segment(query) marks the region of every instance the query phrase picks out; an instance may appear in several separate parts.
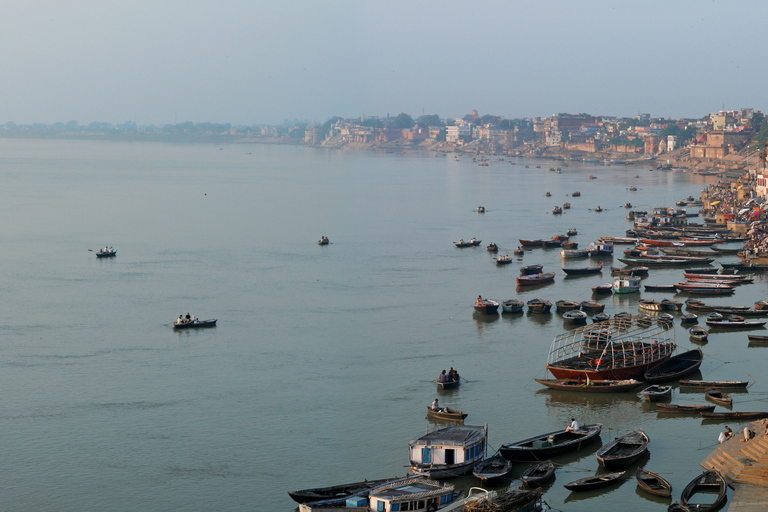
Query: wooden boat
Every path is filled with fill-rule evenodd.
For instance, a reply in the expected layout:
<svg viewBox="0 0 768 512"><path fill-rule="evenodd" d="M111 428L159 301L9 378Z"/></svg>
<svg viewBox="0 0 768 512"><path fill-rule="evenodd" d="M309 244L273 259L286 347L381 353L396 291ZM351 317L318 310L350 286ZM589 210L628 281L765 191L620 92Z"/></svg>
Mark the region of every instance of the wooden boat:
<svg viewBox="0 0 768 512"><path fill-rule="evenodd" d="M636 473L636 480L639 488L651 494L664 497L671 497L672 486L667 480L656 474L638 467Z"/></svg>
<svg viewBox="0 0 768 512"><path fill-rule="evenodd" d="M746 388L750 382L747 381L716 381L694 380L689 380L681 379L679 383L681 387L711 388Z"/></svg>
<svg viewBox="0 0 768 512"><path fill-rule="evenodd" d="M696 315L692 313L686 313L681 316L681 323L696 323L698 320L698 315Z"/></svg>
<svg viewBox="0 0 768 512"><path fill-rule="evenodd" d="M676 292L677 288L673 285L648 285L644 285L645 291L651 291L672 292Z"/></svg>
<svg viewBox="0 0 768 512"><path fill-rule="evenodd" d="M676 347L673 330L651 324L646 326L630 316L628 318L616 317L611 320L570 330L554 338L548 355L546 367L555 379L576 380L580 377L584 380L613 380L640 379L647 369L668 359ZM604 331L610 332L608 336L598 334Z"/></svg>
<svg viewBox="0 0 768 512"><path fill-rule="evenodd" d="M521 267L520 270L521 274L527 275L530 274L536 274L541 272L543 268L543 265L539 264L534 264L536 265L530 265Z"/></svg>
<svg viewBox="0 0 768 512"><path fill-rule="evenodd" d="M768 301L763 300L755 301L754 308L757 310L768 310Z"/></svg>
<svg viewBox="0 0 768 512"><path fill-rule="evenodd" d="M655 402L670 399L672 391L672 386L665 386L653 385L644 389L640 394L645 397L651 402Z"/></svg>
<svg viewBox="0 0 768 512"><path fill-rule="evenodd" d="M476 302L473 306L476 312L483 314L492 314L496 313L499 307L499 303L497 301L489 299L483 299L481 304Z"/></svg>
<svg viewBox="0 0 768 512"><path fill-rule="evenodd" d="M658 412L681 414L695 414L697 415L701 412L713 412L716 406L712 405L695 405L673 404L656 403L657 411Z"/></svg>
<svg viewBox="0 0 768 512"><path fill-rule="evenodd" d="M550 312L552 304L548 301L541 299L536 298L530 300L527 302L528 312L531 313L535 313L546 314Z"/></svg>
<svg viewBox="0 0 768 512"><path fill-rule="evenodd" d="M690 280L719 281L745 281L750 282L755 280L752 276L742 275L723 275L711 273L695 273L683 272L683 275Z"/></svg>
<svg viewBox="0 0 768 512"><path fill-rule="evenodd" d="M590 275L597 274L601 273L603 268L602 264L596 267L569 268L562 268L563 272L570 276Z"/></svg>
<svg viewBox="0 0 768 512"><path fill-rule="evenodd" d="M410 441L409 446L410 471L431 478L447 478L459 476L469 473L475 465L482 460L487 440L487 425L479 426L473 426L461 424L454 424L449 426L428 431L424 434Z"/></svg>
<svg viewBox="0 0 768 512"><path fill-rule="evenodd" d="M454 389L460 386L461 382L460 376L456 373L455 377L448 376L448 380L444 381L437 380L437 385L438 389L443 390Z"/></svg>
<svg viewBox="0 0 768 512"><path fill-rule="evenodd" d="M105 251L101 248L99 251L95 253L97 258L111 258L116 256L117 249L110 249Z"/></svg>
<svg viewBox="0 0 768 512"><path fill-rule="evenodd" d="M718 420L734 419L739 420L753 420L757 419L768 418L768 412L742 412L733 411L729 412L702 412L700 414L703 419Z"/></svg>
<svg viewBox="0 0 768 512"><path fill-rule="evenodd" d="M607 284L596 285L591 287L593 293L596 294L611 294L613 289L613 285L610 283L605 283Z"/></svg>
<svg viewBox="0 0 768 512"><path fill-rule="evenodd" d="M580 305L582 311L589 313L598 313L603 312L606 304L599 303L595 301L582 301Z"/></svg>
<svg viewBox="0 0 768 512"><path fill-rule="evenodd" d="M762 264L731 264L721 263L722 268L726 268L735 269L741 272L763 272L768 271L768 265Z"/></svg>
<svg viewBox="0 0 768 512"><path fill-rule="evenodd" d="M752 344L760 345L764 344L768 344L768 336L758 335L748 335L749 343Z"/></svg>
<svg viewBox="0 0 768 512"><path fill-rule="evenodd" d="M561 244L563 248L569 250L574 250L578 248L578 243L574 241L565 241Z"/></svg>
<svg viewBox="0 0 768 512"><path fill-rule="evenodd" d="M747 320L741 319L742 320L727 318L720 320L713 320L707 319L706 324L712 327L725 328L750 329L763 327L768 321Z"/></svg>
<svg viewBox="0 0 768 512"><path fill-rule="evenodd" d="M757 316L766 316L768 312L764 310L750 309L742 309L738 306L724 306L722 307L715 307L714 312L726 315L735 314L743 317L748 316L752 317Z"/></svg>
<svg viewBox="0 0 768 512"><path fill-rule="evenodd" d="M648 447L650 440L648 436L641 430L636 430L618 438L602 446L595 455L601 465L607 469L612 469L624 467L635 462L648 451Z"/></svg>
<svg viewBox="0 0 768 512"><path fill-rule="evenodd" d="M630 391L640 386L642 382L632 379L618 381L612 380L587 381L551 379L534 379L539 383L547 387L560 390L599 393L617 393Z"/></svg>
<svg viewBox="0 0 768 512"><path fill-rule="evenodd" d="M613 244L598 243L590 242L588 250L589 254L594 257L605 256L613 256L614 250Z"/></svg>
<svg viewBox="0 0 768 512"><path fill-rule="evenodd" d="M625 471L619 472L597 475L580 479L564 485L564 487L574 492L590 490L608 486L617 482L625 473Z"/></svg>
<svg viewBox="0 0 768 512"><path fill-rule="evenodd" d="M662 311L662 305L660 302L648 299L640 299L638 302L638 306L641 310L658 312Z"/></svg>
<svg viewBox="0 0 768 512"><path fill-rule="evenodd" d="M602 424L583 425L579 431L570 431L560 430L540 435L514 443L505 444L500 447L500 452L505 459L513 461L538 461L547 459L560 454L578 450L582 447L599 440Z"/></svg>
<svg viewBox="0 0 768 512"><path fill-rule="evenodd" d="M571 228L567 230L567 234L570 238L570 236L574 236L578 234L578 232L576 228ZM566 203L569 204L571 203Z"/></svg>
<svg viewBox="0 0 768 512"><path fill-rule="evenodd" d="M552 213L555 214L562 214L563 212L562 208L561 207L556 205L557 206L554 206Z"/></svg>
<svg viewBox="0 0 768 512"><path fill-rule="evenodd" d="M448 421L463 422L468 415L469 414L458 410L445 407L435 410L428 406L427 409L427 417L435 420Z"/></svg>
<svg viewBox="0 0 768 512"><path fill-rule="evenodd" d="M575 310L577 310L581 307L579 302L564 300L560 300L555 302L556 311L560 313Z"/></svg>
<svg viewBox="0 0 768 512"><path fill-rule="evenodd" d="M523 256L524 254L524 249L520 246L517 247L517 248L513 250L513 254L519 256Z"/></svg>
<svg viewBox="0 0 768 512"><path fill-rule="evenodd" d="M717 404L722 406L731 407L733 402L731 395L725 393L717 389L713 388L705 388L705 398Z"/></svg>
<svg viewBox="0 0 768 512"><path fill-rule="evenodd" d="M562 209L570 209L571 207L571 203L567 202L563 204Z"/></svg>
<svg viewBox="0 0 768 512"><path fill-rule="evenodd" d="M487 251L492 252L498 252L499 249L497 244L493 243L490 243L486 248Z"/></svg>
<svg viewBox="0 0 768 512"><path fill-rule="evenodd" d="M721 242L721 240L697 240L680 238L679 240L672 240L654 239L642 238L641 240L645 245L657 247L663 247L667 246L674 247L684 247L707 246L711 246Z"/></svg>
<svg viewBox="0 0 768 512"><path fill-rule="evenodd" d="M651 383L656 383L677 380L682 377L696 371L700 366L703 360L703 354L700 348L684 352L677 355L673 356L666 361L647 370L644 375L645 381Z"/></svg>
<svg viewBox="0 0 768 512"><path fill-rule="evenodd" d="M633 266L635 267L621 269L616 267L611 267L611 274L614 276L619 276L623 275L632 276L648 276L649 271L649 267L637 266Z"/></svg>
<svg viewBox="0 0 768 512"><path fill-rule="evenodd" d="M521 276L516 279L518 286L529 286L541 284L549 283L554 281L555 273L553 272L548 272L546 273L532 274Z"/></svg>
<svg viewBox="0 0 768 512"><path fill-rule="evenodd" d="M458 242L453 242L455 246L459 248L470 247L475 247L480 245L481 241L474 238L467 242L466 242L462 239Z"/></svg>
<svg viewBox="0 0 768 512"><path fill-rule="evenodd" d="M702 257L695 260L678 258L666 257L653 258L648 256L644 257L628 258L618 258L618 260L628 265L639 266L684 266L689 264L693 261L704 264L714 262L714 258L704 258Z"/></svg>
<svg viewBox="0 0 768 512"><path fill-rule="evenodd" d="M542 241L542 239L529 240L519 239L520 245L523 247L541 247Z"/></svg>
<svg viewBox="0 0 768 512"><path fill-rule="evenodd" d="M572 310L564 313L562 316L564 320L571 322L576 325L585 325L587 321L587 315L585 312L578 310Z"/></svg>
<svg viewBox="0 0 768 512"><path fill-rule="evenodd" d="M512 462L505 459L499 454L497 454L489 458L483 460L473 467L472 473L473 475L483 481L492 481L500 479L508 475L511 471L513 466Z"/></svg>
<svg viewBox="0 0 768 512"><path fill-rule="evenodd" d="M692 340L700 342L706 341L708 337L708 331L704 328L700 326L696 325L689 329L689 335Z"/></svg>
<svg viewBox="0 0 768 512"><path fill-rule="evenodd" d="M297 503L305 503L336 498L343 498L347 496L351 496L374 488L393 480L397 480L397 477L392 479L368 480L357 482L326 487L314 488L292 491L288 491L289 496Z"/></svg>
<svg viewBox="0 0 768 512"><path fill-rule="evenodd" d="M561 259L577 259L589 257L589 253L585 250L562 249L561 254Z"/></svg>
<svg viewBox="0 0 768 512"><path fill-rule="evenodd" d="M520 478L527 488L536 488L541 487L550 481L555 477L555 464L551 461L546 461L531 465L530 467L523 471Z"/></svg>
<svg viewBox="0 0 768 512"><path fill-rule="evenodd" d="M207 320L194 320L189 322L175 323L173 324L173 328L178 330L185 329L193 329L202 328L215 327L218 319L209 319Z"/></svg>
<svg viewBox="0 0 768 512"><path fill-rule="evenodd" d="M552 239L546 239L542 240L542 248L554 248L561 247L562 245L562 241L558 239L554 238Z"/></svg>
<svg viewBox="0 0 768 512"><path fill-rule="evenodd" d="M601 312L594 315L592 318L593 323L597 323L604 322L610 320L610 315L606 314L608 313Z"/></svg>
<svg viewBox="0 0 768 512"><path fill-rule="evenodd" d="M712 268L698 268L684 269L684 273L697 274L701 275L702 274L717 274L719 269L714 267L710 267Z"/></svg>
<svg viewBox="0 0 768 512"><path fill-rule="evenodd" d="M719 509L725 502L727 498L727 482L723 476L718 472L714 470L705 471L695 478L686 486L682 492L680 501L673 504L668 507L668 512L712 512ZM711 497L713 489L717 493L714 501L706 504L695 504L690 501L693 496L700 492L705 492Z"/></svg>
<svg viewBox="0 0 768 512"><path fill-rule="evenodd" d="M511 300L506 300L501 302L503 313L515 313L522 312L524 305L522 301L514 299L509 299Z"/></svg>
<svg viewBox="0 0 768 512"><path fill-rule="evenodd" d="M512 259L507 255L501 255L494 259L497 265L501 266L502 265L510 264L512 263Z"/></svg>
<svg viewBox="0 0 768 512"><path fill-rule="evenodd" d="M486 210L484 206L478 206L476 210L477 213L485 213Z"/></svg>
<svg viewBox="0 0 768 512"><path fill-rule="evenodd" d="M664 311L681 311L683 305L681 302L668 299L663 299L661 302L663 312Z"/></svg>

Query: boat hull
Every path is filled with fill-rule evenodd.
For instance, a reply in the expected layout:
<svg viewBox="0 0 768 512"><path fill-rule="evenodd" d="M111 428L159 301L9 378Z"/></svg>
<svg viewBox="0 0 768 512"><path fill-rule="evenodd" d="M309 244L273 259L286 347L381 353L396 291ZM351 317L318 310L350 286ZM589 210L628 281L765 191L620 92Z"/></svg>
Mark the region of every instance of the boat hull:
<svg viewBox="0 0 768 512"><path fill-rule="evenodd" d="M660 359L643 364L603 370L571 369L548 365L546 368L557 379L566 379L577 380L580 376L584 381L588 378L591 380L618 380L641 379L646 371L652 366L666 361L672 355L670 354Z"/></svg>
<svg viewBox="0 0 768 512"><path fill-rule="evenodd" d="M599 440L602 425L586 425L582 427L582 433L558 431L541 435L515 443L501 446L499 451L505 459L513 461L541 461L561 454L579 450L583 446ZM553 437L556 442L550 445L547 440Z"/></svg>
<svg viewBox="0 0 768 512"><path fill-rule="evenodd" d="M174 330L193 329L215 327L218 319L209 319L209 320L191 322L187 323L175 324L173 326Z"/></svg>

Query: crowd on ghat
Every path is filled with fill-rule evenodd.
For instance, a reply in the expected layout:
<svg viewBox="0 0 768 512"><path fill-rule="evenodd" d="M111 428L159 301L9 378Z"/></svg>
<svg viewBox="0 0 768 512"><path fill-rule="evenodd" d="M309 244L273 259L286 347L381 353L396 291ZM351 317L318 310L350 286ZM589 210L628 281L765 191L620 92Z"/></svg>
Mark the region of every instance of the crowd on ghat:
<svg viewBox="0 0 768 512"><path fill-rule="evenodd" d="M754 192L748 194L740 193L740 188L753 189L747 182L743 187L734 186L733 182L719 182L704 189L709 200L709 208L703 213L707 217L714 217L719 214L725 214L730 222L741 222L747 224L747 230L745 236L744 253L746 258L752 258L760 256L768 256L768 215L766 211L768 205L763 198L756 196Z"/></svg>

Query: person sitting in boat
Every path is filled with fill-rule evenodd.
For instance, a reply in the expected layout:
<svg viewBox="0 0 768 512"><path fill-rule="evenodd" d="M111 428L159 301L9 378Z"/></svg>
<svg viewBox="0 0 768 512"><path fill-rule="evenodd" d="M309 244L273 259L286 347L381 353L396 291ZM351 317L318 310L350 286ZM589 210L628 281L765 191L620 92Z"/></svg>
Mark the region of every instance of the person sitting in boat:
<svg viewBox="0 0 768 512"><path fill-rule="evenodd" d="M431 405L431 409L434 411L439 411L440 409L438 402L438 398L435 398L435 399Z"/></svg>
<svg viewBox="0 0 768 512"><path fill-rule="evenodd" d="M471 240L471 244L472 243L476 242L476 238L474 236Z"/></svg>
<svg viewBox="0 0 768 512"><path fill-rule="evenodd" d="M476 300L476 305L481 306L483 305L483 300L481 296L482 295L478 295L477 302Z"/></svg>
<svg viewBox="0 0 768 512"><path fill-rule="evenodd" d="M185 321L183 319L183 315L180 315L177 321L177 324L181 324Z"/></svg>
<svg viewBox="0 0 768 512"><path fill-rule="evenodd" d="M582 375L579 375L577 381L578 384L581 385L585 382L583 380L581 376Z"/></svg>
<svg viewBox="0 0 768 512"><path fill-rule="evenodd" d="M572 418L571 424L564 430L567 432L574 431L578 431L580 427L578 423L575 419L576 418Z"/></svg>
<svg viewBox="0 0 768 512"><path fill-rule="evenodd" d="M448 381L448 377L446 374L446 370L443 370L440 375L438 379L439 382L446 382Z"/></svg>
<svg viewBox="0 0 768 512"><path fill-rule="evenodd" d="M189 312L186 314L185 321L187 323L191 322L191 316Z"/></svg>

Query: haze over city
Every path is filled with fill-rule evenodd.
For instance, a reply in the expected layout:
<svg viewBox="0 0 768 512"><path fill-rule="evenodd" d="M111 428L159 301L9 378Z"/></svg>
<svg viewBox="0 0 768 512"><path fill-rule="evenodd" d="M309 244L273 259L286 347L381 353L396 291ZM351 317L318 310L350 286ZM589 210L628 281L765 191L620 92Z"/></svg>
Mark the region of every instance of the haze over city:
<svg viewBox="0 0 768 512"><path fill-rule="evenodd" d="M699 117L713 111L749 106L765 110L762 86L765 82L763 28L767 6L762 2L687 1L622 3L603 1L481 2L253 2L234 0L225 2L171 1L100 2L80 0L71 2L4 2L4 15L0 21L0 40L5 48L0 86L0 123L108 122L115 123L162 124L188 121L245 124L275 124L294 119L322 122L335 115L344 117L437 114L444 117L461 116L473 110L511 117L544 116L559 112L625 116L646 112L658 117Z"/></svg>

